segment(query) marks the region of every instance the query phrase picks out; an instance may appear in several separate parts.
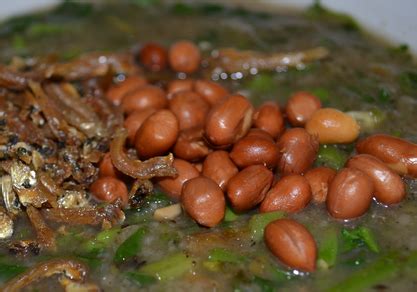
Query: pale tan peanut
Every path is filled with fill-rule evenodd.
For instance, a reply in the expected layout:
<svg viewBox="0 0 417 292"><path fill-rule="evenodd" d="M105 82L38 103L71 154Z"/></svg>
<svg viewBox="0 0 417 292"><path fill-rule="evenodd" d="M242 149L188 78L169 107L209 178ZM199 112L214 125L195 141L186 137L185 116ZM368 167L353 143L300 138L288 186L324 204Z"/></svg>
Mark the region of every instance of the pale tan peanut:
<svg viewBox="0 0 417 292"><path fill-rule="evenodd" d="M318 203L324 203L326 200L330 184L335 176L336 174L336 170L326 167L317 167L306 172L305 177L309 183L311 188L312 194L312 198L313 202Z"/></svg>
<svg viewBox="0 0 417 292"><path fill-rule="evenodd" d="M283 211L292 213L297 212L303 209L310 202L311 198L311 190L310 186L308 182L303 176L294 174L283 177L269 190L260 206L259 211L262 213L276 211Z"/></svg>
<svg viewBox="0 0 417 292"><path fill-rule="evenodd" d="M304 126L308 120L312 117L313 113L321 108L321 101L315 96L307 92L300 91L294 94L290 97L287 103L286 108L286 114L288 119L292 126L296 127L299 126Z"/></svg>
<svg viewBox="0 0 417 292"><path fill-rule="evenodd" d="M229 179L238 173L238 169L231 159L229 155L226 151L219 150L211 153L207 156L203 163L202 174L216 182L223 190L226 190Z"/></svg>
<svg viewBox="0 0 417 292"><path fill-rule="evenodd" d="M275 140L285 129L283 116L278 105L273 102L265 102L257 109L254 115L254 127L258 128L265 131L271 135Z"/></svg>
<svg viewBox="0 0 417 292"><path fill-rule="evenodd" d="M123 81L118 84L112 85L108 90L106 93L106 97L115 105L120 105L124 96L130 92L134 90L147 84L147 80L144 77L136 75L135 75L128 77Z"/></svg>
<svg viewBox="0 0 417 292"><path fill-rule="evenodd" d="M135 147L139 156L140 157L145 159L166 153L175 143L179 132L178 120L172 112L168 110L159 110L149 116L138 130L135 137Z"/></svg>
<svg viewBox="0 0 417 292"><path fill-rule="evenodd" d="M306 122L305 128L310 134L318 137L320 143L325 144L332 143L336 144L345 143L350 143L356 140L360 132L360 126L352 117L338 110L330 108L323 108L314 112L310 119Z"/></svg>
<svg viewBox="0 0 417 292"><path fill-rule="evenodd" d="M169 49L168 56L170 65L173 70L177 72L192 73L198 70L200 65L201 59L201 54L199 48L193 43L189 41L179 41L173 44Z"/></svg>
<svg viewBox="0 0 417 292"><path fill-rule="evenodd" d="M227 185L227 196L234 210L238 212L245 212L257 206L264 198L270 188L273 181L273 174L269 169L262 165L253 165L245 168L230 179Z"/></svg>
<svg viewBox="0 0 417 292"><path fill-rule="evenodd" d="M308 133L304 128L293 128L286 131L280 138L277 143L279 154L278 168L282 175L293 174L301 174L308 170L312 165L316 158L319 147L319 144L316 138Z"/></svg>
<svg viewBox="0 0 417 292"><path fill-rule="evenodd" d="M316 243L312 235L304 226L292 219L278 219L268 224L265 229L264 234L265 243L271 252L284 264L290 268L312 273L316 268L317 248Z"/></svg>
<svg viewBox="0 0 417 292"><path fill-rule="evenodd" d="M128 115L123 124L126 129L127 129L128 133L128 142L132 145L134 144L135 136L137 131L148 117L156 111L157 110L153 109L149 108L144 110L134 111Z"/></svg>
<svg viewBox="0 0 417 292"><path fill-rule="evenodd" d="M209 105L204 99L194 92L190 91L179 91L173 95L169 102L169 108L176 116L179 122L180 131L182 130L194 127L204 127L206 116L209 110Z"/></svg>
<svg viewBox="0 0 417 292"><path fill-rule="evenodd" d="M215 182L208 178L200 176L187 181L183 187L181 199L185 210L198 224L208 227L213 227L219 224L224 219L226 205L223 191Z"/></svg>
<svg viewBox="0 0 417 292"><path fill-rule="evenodd" d="M184 160L175 158L172 166L176 169L177 173L176 177L168 177L157 179L157 183L166 194L173 199L180 201L183 184L187 181L191 179L199 176L199 171L190 163Z"/></svg>
<svg viewBox="0 0 417 292"><path fill-rule="evenodd" d="M226 146L234 143L242 137L248 132L252 124L252 118L254 110L250 102L244 97L240 95L233 95L214 105L208 114L205 127L205 136L212 145L217 146Z"/></svg>
<svg viewBox="0 0 417 292"><path fill-rule="evenodd" d="M165 108L169 105L164 91L158 87L151 85L145 85L134 90L126 94L123 98L121 104L123 111L127 114L131 113L134 111L149 109L156 109L154 110Z"/></svg>
<svg viewBox="0 0 417 292"><path fill-rule="evenodd" d="M403 139L388 135L382 134L375 134L364 139L358 142L356 146L357 153L369 154L376 157L386 164L392 169L401 175L406 175L417 179L417 144L408 141Z"/></svg>
<svg viewBox="0 0 417 292"><path fill-rule="evenodd" d="M173 152L176 157L189 161L197 161L202 159L208 155L211 151L204 139L203 135L204 131L201 127L195 127L193 128L186 129L180 132L177 140L175 146L174 144Z"/></svg>
<svg viewBox="0 0 417 292"><path fill-rule="evenodd" d="M374 195L378 202L380 202L386 205L396 204L403 200L406 194L405 185L400 176L382 162L376 157L366 154L359 154L349 159L346 166L350 168L356 168L363 172L372 179L374 187Z"/></svg>
<svg viewBox="0 0 417 292"><path fill-rule="evenodd" d="M243 168L252 165L261 164L271 169L275 168L277 164L279 155L278 148L274 141L266 138L260 138L252 136L245 136L234 144L231 153L230 151L230 156L233 161L239 168Z"/></svg>
<svg viewBox="0 0 417 292"><path fill-rule="evenodd" d="M338 172L330 185L326 203L330 215L338 219L352 219L363 215L370 207L372 199L374 187L371 179L362 171L352 168L344 168Z"/></svg>
<svg viewBox="0 0 417 292"><path fill-rule="evenodd" d="M194 85L194 91L204 98L211 106L218 102L229 94L227 90L222 86L219 84L209 80L205 80L201 79L202 80L196 80L195 84Z"/></svg>

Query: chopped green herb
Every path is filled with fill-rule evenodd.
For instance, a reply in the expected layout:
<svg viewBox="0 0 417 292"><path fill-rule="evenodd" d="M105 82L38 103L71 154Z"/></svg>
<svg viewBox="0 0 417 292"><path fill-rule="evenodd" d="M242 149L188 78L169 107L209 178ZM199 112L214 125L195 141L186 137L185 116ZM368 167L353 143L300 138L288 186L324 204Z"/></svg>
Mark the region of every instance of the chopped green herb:
<svg viewBox="0 0 417 292"><path fill-rule="evenodd" d="M318 265L324 268L328 268L334 266L336 262L338 253L338 231L334 228L328 228L321 237L320 240L318 256Z"/></svg>
<svg viewBox="0 0 417 292"><path fill-rule="evenodd" d="M94 238L87 241L83 243L80 247L80 253L83 255L95 256L103 252L105 248L109 246L114 240L117 235L120 231L120 228L116 227L118 228L107 229L109 230L104 230L97 234Z"/></svg>
<svg viewBox="0 0 417 292"><path fill-rule="evenodd" d="M343 167L348 157L347 153L342 150L341 150L336 146L335 145L323 144L324 145L320 145L319 150L315 164L317 166L325 166L338 170Z"/></svg>
<svg viewBox="0 0 417 292"><path fill-rule="evenodd" d="M223 262L232 263L239 263L244 262L246 258L231 251L223 248L215 248L210 251L208 258L211 261Z"/></svg>
<svg viewBox="0 0 417 292"><path fill-rule="evenodd" d="M263 237L265 227L271 222L278 219L285 217L285 213L280 211L274 211L276 212L271 212L253 215L249 221L249 227L251 234L252 239L256 241L260 241Z"/></svg>
<svg viewBox="0 0 417 292"><path fill-rule="evenodd" d="M157 278L156 278L153 276L148 275L139 273L137 272L127 272L126 275L129 279L138 284L142 287L145 286L152 284L156 282L157 282Z"/></svg>
<svg viewBox="0 0 417 292"><path fill-rule="evenodd" d="M26 271L27 269L28 268L20 265L12 264L0 263L0 280L3 281L7 281L16 276Z"/></svg>
<svg viewBox="0 0 417 292"><path fill-rule="evenodd" d="M226 210L224 220L226 222L230 222L234 221L239 218L239 215L234 212L228 205L226 208Z"/></svg>
<svg viewBox="0 0 417 292"><path fill-rule="evenodd" d="M137 230L120 245L117 249L114 257L114 261L117 263L122 263L120 262L126 261L132 258L140 251L142 244L143 239L147 232L148 231L144 228L142 227Z"/></svg>
<svg viewBox="0 0 417 292"><path fill-rule="evenodd" d="M373 131L380 126L384 122L386 118L386 114L380 110L378 109L373 109L375 110L367 111L353 111L345 112L352 117L359 123L362 132L369 132Z"/></svg>
<svg viewBox="0 0 417 292"><path fill-rule="evenodd" d="M58 25L49 23L36 23L29 27L28 31L27 29L27 34L31 37L41 37L63 33L65 29L62 25Z"/></svg>
<svg viewBox="0 0 417 292"><path fill-rule="evenodd" d="M376 253L380 251L377 243L372 233L369 228L361 226L354 229L343 229L341 233L344 245L344 250L349 251L360 247L365 246L370 250Z"/></svg>
<svg viewBox="0 0 417 292"><path fill-rule="evenodd" d="M324 88L315 88L311 90L308 91L310 92L314 95L318 97L322 103L327 104L329 103L330 99L330 94L328 90Z"/></svg>
<svg viewBox="0 0 417 292"><path fill-rule="evenodd" d="M152 276L161 281L170 280L181 277L185 273L191 269L193 264L193 260L181 252L166 257L158 261L147 264L139 269L139 273L147 275Z"/></svg>
<svg viewBox="0 0 417 292"><path fill-rule="evenodd" d="M257 284L262 292L271 292L276 291L276 284L272 281L255 276L253 281L254 281L255 284Z"/></svg>
<svg viewBox="0 0 417 292"><path fill-rule="evenodd" d="M252 93L259 94L263 94L274 90L277 86L272 74L264 73L260 73L255 76L248 82L247 87Z"/></svg>

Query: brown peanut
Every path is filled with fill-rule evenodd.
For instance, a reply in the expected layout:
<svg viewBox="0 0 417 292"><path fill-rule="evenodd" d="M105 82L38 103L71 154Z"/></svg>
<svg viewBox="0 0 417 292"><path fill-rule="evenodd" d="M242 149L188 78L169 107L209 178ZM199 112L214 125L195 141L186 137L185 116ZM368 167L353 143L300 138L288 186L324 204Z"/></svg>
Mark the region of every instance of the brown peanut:
<svg viewBox="0 0 417 292"><path fill-rule="evenodd" d="M123 97L121 105L124 112L128 114L134 111L141 110L150 109L161 109L167 107L168 103L165 92L158 87L151 85L145 85L127 94Z"/></svg>
<svg viewBox="0 0 417 292"><path fill-rule="evenodd" d="M181 196L182 188L185 182L191 179L199 176L199 171L190 163L184 160L180 159L174 159L173 166L177 170L177 175L174 177L169 177L161 178L157 180L158 184L165 193L170 197L175 200L180 200Z"/></svg>
<svg viewBox="0 0 417 292"><path fill-rule="evenodd" d="M139 59L142 64L148 69L152 71L160 71L166 68L167 64L168 54L166 49L160 45L156 43L146 43L141 49L139 55Z"/></svg>
<svg viewBox="0 0 417 292"><path fill-rule="evenodd" d="M275 140L284 130L284 120L278 104L271 102L265 102L257 109L254 115L254 127L258 128L265 131L271 135Z"/></svg>
<svg viewBox="0 0 417 292"><path fill-rule="evenodd" d="M184 184L181 199L185 210L198 224L208 227L213 227L220 223L224 217L226 204L223 191L221 189L215 182L208 178L200 176L189 180Z"/></svg>
<svg viewBox="0 0 417 292"><path fill-rule="evenodd" d="M153 109L146 109L144 110L135 111L131 113L130 113L124 122L124 127L127 129L128 133L128 140L131 145L135 144L134 143L136 133L146 119L157 110Z"/></svg>
<svg viewBox="0 0 417 292"><path fill-rule="evenodd" d="M293 174L301 174L308 170L311 166L316 158L318 150L319 144L315 137L311 135L303 128L293 128L286 131L280 138L277 143L278 147L279 155L278 167L282 175Z"/></svg>
<svg viewBox="0 0 417 292"><path fill-rule="evenodd" d="M360 130L359 124L350 116L338 110L330 108L324 108L318 110L314 112L310 119L306 122L305 128L310 134L318 137L320 143L326 144L329 143L350 143L357 139L359 134Z"/></svg>
<svg viewBox="0 0 417 292"><path fill-rule="evenodd" d="M332 216L339 219L350 219L358 217L364 214L370 206L372 199L372 194L374 189L372 181L364 172L353 168L344 168L338 172L330 185L326 203L327 203L327 209Z"/></svg>
<svg viewBox="0 0 417 292"><path fill-rule="evenodd" d="M324 203L326 200L330 184L335 176L336 174L336 170L326 167L317 167L306 172L305 177L309 183L311 188L312 194L312 198L313 202L318 203Z"/></svg>
<svg viewBox="0 0 417 292"><path fill-rule="evenodd" d="M278 148L275 142L265 138L261 138L250 136L248 137L246 136L235 143L230 153L230 157L238 167L243 168L252 165L258 164L262 164L271 169L275 168L277 164L279 155Z"/></svg>
<svg viewBox="0 0 417 292"><path fill-rule="evenodd" d="M392 169L401 175L406 175L417 179L417 144L412 143L403 139L383 134L375 134L364 139L358 142L355 149L360 153L369 154L376 157L386 164Z"/></svg>
<svg viewBox="0 0 417 292"><path fill-rule="evenodd" d="M192 73L198 70L200 65L201 57L200 51L198 47L193 43L189 41L178 41L170 47L169 52L169 62L173 70L177 72Z"/></svg>
<svg viewBox="0 0 417 292"><path fill-rule="evenodd" d="M167 94L168 99L171 99L173 95L174 94L181 91L192 91L194 83L194 80L190 79L178 79L168 82L167 91L168 96Z"/></svg>
<svg viewBox="0 0 417 292"><path fill-rule="evenodd" d="M211 106L213 105L228 95L228 91L222 86L219 84L209 80L205 80L201 79L202 80L197 80L194 85L194 89L196 93L197 93L205 99Z"/></svg>
<svg viewBox="0 0 417 292"><path fill-rule="evenodd" d="M376 157L366 154L359 154L349 159L346 166L350 168L356 168L363 172L372 179L374 187L374 195L377 200L378 201L386 205L396 204L403 200L406 194L405 185L400 176L392 170Z"/></svg>
<svg viewBox="0 0 417 292"><path fill-rule="evenodd" d="M147 84L147 82L145 78L141 76L135 75L128 77L125 80L118 84L114 85L111 86L106 93L106 97L115 105L120 105L124 96L130 92Z"/></svg>
<svg viewBox="0 0 417 292"><path fill-rule="evenodd" d="M283 177L272 187L261 204L259 209L261 213L276 211L283 211L292 213L297 212L303 209L310 202L311 198L311 191L310 186L308 182L303 176L294 174Z"/></svg>
<svg viewBox="0 0 417 292"><path fill-rule="evenodd" d="M205 131L206 137L211 144L215 146L226 146L234 143L248 132L251 126L253 113L254 109L250 102L244 97L240 95L232 95L213 106L208 114L206 122Z"/></svg>
<svg viewBox="0 0 417 292"><path fill-rule="evenodd" d="M314 239L311 234L305 227L294 220L290 219L278 219L268 224L264 233L265 243L273 254L283 263L293 269L298 269L307 272L312 272L316 269L317 247Z"/></svg>
<svg viewBox="0 0 417 292"><path fill-rule="evenodd" d="M234 210L238 212L244 212L253 208L261 202L270 188L273 181L273 173L269 169L262 165L253 165L245 168L230 179L227 185L227 196Z"/></svg>
<svg viewBox="0 0 417 292"><path fill-rule="evenodd" d="M238 169L235 165L230 158L228 153L225 151L219 150L211 153L207 156L203 163L202 174L216 182L224 191L231 177L232 177L238 173Z"/></svg>
<svg viewBox="0 0 417 292"><path fill-rule="evenodd" d="M209 110L209 104L197 94L191 91L181 91L174 94L169 102L169 108L176 116L178 118L180 130L182 130L194 127L203 127L206 119L206 116Z"/></svg>
<svg viewBox="0 0 417 292"><path fill-rule="evenodd" d="M210 149L204 140L203 134L204 130L200 127L196 127L192 128L186 129L180 132L177 140L174 146L173 151L176 157L189 161L197 161L202 159L210 153Z"/></svg>
<svg viewBox="0 0 417 292"><path fill-rule="evenodd" d="M168 110L159 110L151 115L146 119L138 130L135 137L135 147L139 156L146 159L155 156L161 155L167 152L175 143L179 132L178 121L174 114Z"/></svg>
<svg viewBox="0 0 417 292"><path fill-rule="evenodd" d="M292 126L297 127L305 125L308 120L312 117L313 113L321 108L321 101L315 96L307 92L297 92L290 97L287 103L286 108L286 114L288 119Z"/></svg>

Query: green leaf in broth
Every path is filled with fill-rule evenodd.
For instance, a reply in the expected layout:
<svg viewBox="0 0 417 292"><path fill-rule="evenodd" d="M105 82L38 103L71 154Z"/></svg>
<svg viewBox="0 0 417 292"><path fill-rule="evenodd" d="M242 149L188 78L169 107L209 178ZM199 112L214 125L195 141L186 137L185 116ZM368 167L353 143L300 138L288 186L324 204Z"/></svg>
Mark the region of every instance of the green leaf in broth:
<svg viewBox="0 0 417 292"><path fill-rule="evenodd" d="M147 232L146 228L142 227L140 227L117 248L114 258L113 257L114 262L118 263L118 264L124 261L126 261L134 257L140 250L142 246L142 242Z"/></svg>
<svg viewBox="0 0 417 292"><path fill-rule="evenodd" d="M142 287L147 286L154 283L158 281L154 276L152 276L136 272L128 272L124 274L129 278L129 279L138 284Z"/></svg>
<svg viewBox="0 0 417 292"><path fill-rule="evenodd" d="M327 269L335 265L337 259L339 247L339 238L338 240L339 231L335 228L329 228L321 235L320 240L318 251L318 265L323 268Z"/></svg>
<svg viewBox="0 0 417 292"><path fill-rule="evenodd" d="M234 252L227 249L221 248L214 248L209 252L209 256L208 257L209 261L225 262L230 263L235 263L235 264L244 262L247 259L243 256L239 255Z"/></svg>
<svg viewBox="0 0 417 292"><path fill-rule="evenodd" d="M375 253L379 253L379 248L373 234L369 228L362 226L352 229L342 229L341 233L345 251L349 251L363 246L367 247L370 250Z"/></svg>
<svg viewBox="0 0 417 292"><path fill-rule="evenodd" d="M181 252L169 255L158 261L147 264L140 268L138 272L147 275L152 276L156 278L161 281L173 280L180 277L188 271L190 271L193 265L193 259Z"/></svg>
<svg viewBox="0 0 417 292"><path fill-rule="evenodd" d="M348 157L347 153L337 147L338 146L327 144L322 144L319 148L318 154L315 163L316 166L325 166L336 169L337 170L343 167Z"/></svg>
<svg viewBox="0 0 417 292"><path fill-rule="evenodd" d="M285 213L280 211L274 211L276 212L271 212L259 214L256 214L251 217L249 221L249 227L252 239L256 241L260 241L263 237L265 227L271 222L278 219L285 217Z"/></svg>
<svg viewBox="0 0 417 292"><path fill-rule="evenodd" d="M28 268L24 266L13 264L11 264L0 262L0 280L3 281L7 281L16 276L26 271Z"/></svg>

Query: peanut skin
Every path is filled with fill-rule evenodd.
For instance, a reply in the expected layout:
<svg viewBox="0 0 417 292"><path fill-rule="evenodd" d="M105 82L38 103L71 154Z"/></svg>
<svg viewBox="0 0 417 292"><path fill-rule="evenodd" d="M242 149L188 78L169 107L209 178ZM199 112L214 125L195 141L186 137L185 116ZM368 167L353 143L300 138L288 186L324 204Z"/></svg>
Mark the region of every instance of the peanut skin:
<svg viewBox="0 0 417 292"><path fill-rule="evenodd" d="M358 142L356 146L357 153L369 154L376 157L386 164L400 175L406 175L417 179L417 144L412 143L403 139L383 134L375 134L364 139Z"/></svg>
<svg viewBox="0 0 417 292"><path fill-rule="evenodd" d="M279 107L277 103L271 102L265 102L257 109L254 115L254 127L265 131L271 135L275 140L284 130L284 119Z"/></svg>
<svg viewBox="0 0 417 292"><path fill-rule="evenodd" d="M273 173L269 169L262 165L253 165L247 167L231 178L227 186L227 195L234 210L241 212L247 211L253 208L261 202L270 188L273 181Z"/></svg>
<svg viewBox="0 0 417 292"><path fill-rule="evenodd" d="M312 193L312 199L314 203L324 203L327 197L329 186L336 174L336 172L334 169L326 167L319 167L309 170L305 175L305 177L308 181L310 185Z"/></svg>
<svg viewBox="0 0 417 292"><path fill-rule="evenodd" d="M308 182L303 176L299 175L289 175L280 179L270 190L261 204L259 209L261 213L276 211L283 211L292 213L297 212L301 210L308 204L311 199L311 191L310 186Z"/></svg>
<svg viewBox="0 0 417 292"><path fill-rule="evenodd" d="M346 165L347 167L359 169L372 179L374 187L374 195L377 200L378 201L386 205L396 204L403 200L406 194L405 185L400 176L382 162L377 158L373 156L365 154L359 154L349 159Z"/></svg>
<svg viewBox="0 0 417 292"><path fill-rule="evenodd" d="M374 188L372 181L364 172L353 168L344 168L339 171L331 183L327 198L327 208L329 212L334 218L343 219L350 219L358 217L364 214L369 208L372 200L372 196Z"/></svg>
<svg viewBox="0 0 417 292"><path fill-rule="evenodd" d="M220 187L215 182L208 178L199 176L186 182L183 187L182 194L182 203L186 212L199 224L208 227L213 227L220 223L224 217L225 213L225 201L224 194Z"/></svg>
<svg viewBox="0 0 417 292"><path fill-rule="evenodd" d="M286 114L288 119L292 126L298 127L300 126L304 126L305 124L311 117L315 112L321 108L321 103L319 99L315 96L307 92L297 92L290 97L287 103L286 108Z"/></svg>
<svg viewBox="0 0 417 292"><path fill-rule="evenodd" d="M278 219L268 224L265 230L264 235L265 243L272 253L284 264L292 269L296 269L308 272L312 272L316 270L317 247L314 239L310 232L302 225L294 220L290 219Z"/></svg>
<svg viewBox="0 0 417 292"><path fill-rule="evenodd" d="M229 180L238 173L238 169L231 159L230 160L229 154L225 151L219 150L211 153L207 156L203 163L202 174L216 182L223 190L225 190Z"/></svg>

